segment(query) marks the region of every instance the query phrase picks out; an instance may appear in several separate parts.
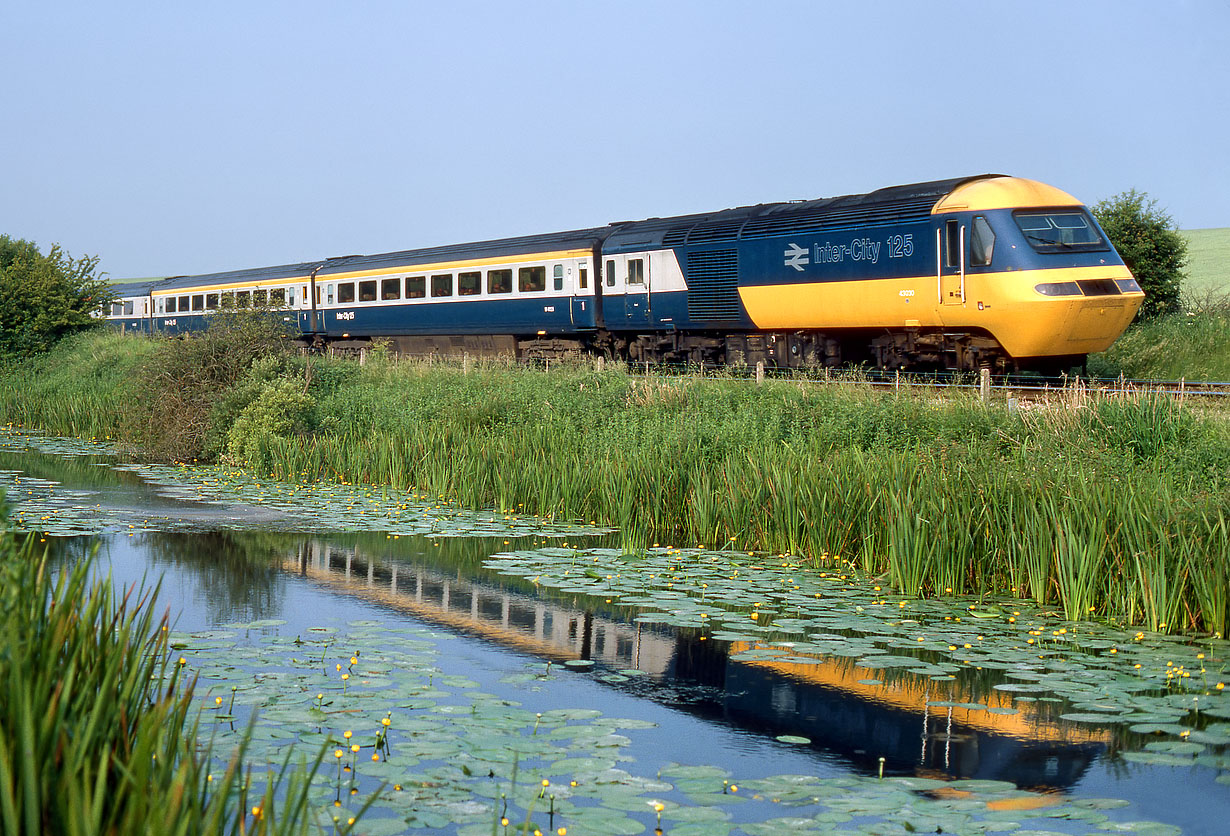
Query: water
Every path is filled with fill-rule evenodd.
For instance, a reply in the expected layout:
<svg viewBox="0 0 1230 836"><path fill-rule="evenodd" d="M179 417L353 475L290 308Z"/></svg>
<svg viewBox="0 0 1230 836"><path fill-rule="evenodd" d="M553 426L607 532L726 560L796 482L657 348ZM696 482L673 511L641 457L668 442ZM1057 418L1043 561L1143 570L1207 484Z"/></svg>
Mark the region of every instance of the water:
<svg viewBox="0 0 1230 836"><path fill-rule="evenodd" d="M161 583L160 601L170 609L178 631L190 633L261 621L284 622L242 633L254 642L305 636L313 629L376 622L389 631L414 630L433 641L440 675L467 677L479 691L538 712L581 707L656 724L619 732L629 738L621 768L650 779L673 763L719 766L741 782L791 773L829 779L878 775L1009 781L1022 788L1074 798L1118 798L1129 805L1106 812L1112 821L1151 820L1179 826L1185 834L1221 833L1230 817L1230 790L1214 768L1161 766L1125 761L1118 753L1131 739L1101 727L1037 721L1037 717L934 705L926 678L907 678L885 685L867 684L876 675L840 657L807 664L772 658L739 658L740 644L711 640L702 631L636 623L637 610L594 597L550 589L483 567L488 554L559 543L542 537L394 537L376 533L316 535L227 529L245 508L176 499L129 473L113 471L106 460L10 454L0 460L12 498L20 502L38 481L99 514L116 512L148 519L191 519L196 532L125 531L120 513L110 533L98 538L98 571L109 571L117 585ZM1066 819L1025 820L1025 829L1070 831L1078 825ZM57 552L80 553L81 538L50 538ZM769 817L734 806L728 811L735 822L757 822ZM566 660L593 659L590 672L561 674ZM780 742L783 734L808 738L808 744ZM550 660L553 676L534 679ZM639 814L651 830L653 817Z"/></svg>

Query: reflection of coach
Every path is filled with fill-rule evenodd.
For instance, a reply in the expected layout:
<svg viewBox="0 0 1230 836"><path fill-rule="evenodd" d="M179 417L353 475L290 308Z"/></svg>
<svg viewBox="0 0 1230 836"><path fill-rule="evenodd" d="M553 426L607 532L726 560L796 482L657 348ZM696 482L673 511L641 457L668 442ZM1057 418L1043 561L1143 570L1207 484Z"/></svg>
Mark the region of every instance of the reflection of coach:
<svg viewBox="0 0 1230 836"><path fill-rule="evenodd" d="M403 353L509 353L524 357L551 357L590 352L627 360L756 364L779 368L867 363L885 368L1065 368L1107 348L1131 321L1144 295L1083 205L1058 189L1027 179L986 175L881 189L869 194L791 203L765 204L711 213L619 223L592 229L119 285L108 318L128 330L178 332L202 327L209 313L229 306L263 305L282 310L305 344L359 347L384 337Z"/></svg>

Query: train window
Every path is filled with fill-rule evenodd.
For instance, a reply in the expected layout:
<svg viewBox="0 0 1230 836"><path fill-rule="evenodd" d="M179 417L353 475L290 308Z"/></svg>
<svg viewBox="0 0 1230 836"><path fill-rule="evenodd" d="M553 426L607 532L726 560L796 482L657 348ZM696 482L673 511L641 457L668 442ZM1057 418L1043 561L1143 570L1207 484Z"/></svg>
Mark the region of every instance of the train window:
<svg viewBox="0 0 1230 836"><path fill-rule="evenodd" d="M374 279L367 281L362 281L358 283L359 291L359 302L365 302L375 301L377 298L377 283Z"/></svg>
<svg viewBox="0 0 1230 836"><path fill-rule="evenodd" d="M206 310L216 310L219 306L219 293L209 293L211 294L206 294L205 301Z"/></svg>
<svg viewBox="0 0 1230 836"><path fill-rule="evenodd" d="M406 298L421 298L425 297L425 276L411 276L406 278Z"/></svg>
<svg viewBox="0 0 1230 836"><path fill-rule="evenodd" d="M271 305L281 307L285 306L286 300L286 293L285 288L277 288L269 290L269 301Z"/></svg>
<svg viewBox="0 0 1230 836"><path fill-rule="evenodd" d="M110 311L110 316L121 316L123 308L123 304L119 302L115 302L111 304Z"/></svg>
<svg viewBox="0 0 1230 836"><path fill-rule="evenodd" d="M629 259L627 263L628 269L627 283L630 285L639 285L644 284L643 265L643 259Z"/></svg>
<svg viewBox="0 0 1230 836"><path fill-rule="evenodd" d="M583 290L587 288L588 278L588 272L587 267L581 266L579 269L579 288Z"/></svg>
<svg viewBox="0 0 1230 836"><path fill-rule="evenodd" d="M512 269L494 269L487 272L487 290L488 294L495 294L510 293L512 289Z"/></svg>
<svg viewBox="0 0 1230 836"><path fill-rule="evenodd" d="M177 312L177 301L176 297L165 297L165 312L169 313L173 313Z"/></svg>
<svg viewBox="0 0 1230 836"><path fill-rule="evenodd" d="M545 266L532 266L518 269L518 288L519 292L535 292L544 291L546 286L546 270Z"/></svg>
<svg viewBox="0 0 1230 836"><path fill-rule="evenodd" d="M479 295L481 291L481 272L477 271L463 272L458 274L458 295L464 296L475 295Z"/></svg>
<svg viewBox="0 0 1230 836"><path fill-rule="evenodd" d="M296 304L296 297L295 288L296 287L292 286L287 289L287 305L293 308Z"/></svg>
<svg viewBox="0 0 1230 836"><path fill-rule="evenodd" d="M559 291L563 290L564 266L561 264L556 264L553 268L553 288L555 291Z"/></svg>
<svg viewBox="0 0 1230 836"><path fill-rule="evenodd" d="M236 306L238 307L245 308L250 306L251 296L250 291L236 291ZM184 310L181 297L181 311Z"/></svg>
<svg viewBox="0 0 1230 836"><path fill-rule="evenodd" d="M447 297L453 295L453 278L451 274L440 274L431 276L431 293L432 297Z"/></svg>
<svg viewBox="0 0 1230 836"><path fill-rule="evenodd" d="M156 301L156 310L157 314L161 314L165 312L165 302L164 298L159 297Z"/></svg>
<svg viewBox="0 0 1230 836"><path fill-rule="evenodd" d="M955 220L948 220L945 226L945 267L954 267L958 266L960 258L960 222Z"/></svg>
<svg viewBox="0 0 1230 836"><path fill-rule="evenodd" d="M615 264L614 260L608 260L606 263L606 284L609 288L615 286Z"/></svg>
<svg viewBox="0 0 1230 836"><path fill-rule="evenodd" d="M402 279L399 277L397 278L382 279L381 284L381 300L397 300L401 298Z"/></svg>
<svg viewBox="0 0 1230 836"><path fill-rule="evenodd" d="M971 237L971 256L970 261L972 266L986 266L991 264L995 240L995 234L985 217L977 216L973 219Z"/></svg>
<svg viewBox="0 0 1230 836"><path fill-rule="evenodd" d="M123 303L123 315L128 316L132 316L134 313L134 301L128 300Z"/></svg>
<svg viewBox="0 0 1230 836"><path fill-rule="evenodd" d="M1043 253L1051 253L1076 250L1083 251L1108 249L1099 232L1082 211L1053 211L1036 213L1014 213L1014 220L1034 250Z"/></svg>
<svg viewBox="0 0 1230 836"><path fill-rule="evenodd" d="M253 306L266 306L268 302L268 294L266 290L253 290Z"/></svg>
<svg viewBox="0 0 1230 836"><path fill-rule="evenodd" d="M326 303L331 306L335 304L335 285L329 283L326 287ZM320 288L317 286L317 293L319 297Z"/></svg>
<svg viewBox="0 0 1230 836"><path fill-rule="evenodd" d="M191 310L195 312L204 310L204 294L198 294L191 297Z"/></svg>
<svg viewBox="0 0 1230 836"><path fill-rule="evenodd" d="M337 304L352 304L355 300L355 288L354 283L342 283L337 285Z"/></svg>
<svg viewBox="0 0 1230 836"><path fill-rule="evenodd" d="M314 304L319 307L321 303L321 289L318 285L314 287ZM306 294L306 288L305 291Z"/></svg>

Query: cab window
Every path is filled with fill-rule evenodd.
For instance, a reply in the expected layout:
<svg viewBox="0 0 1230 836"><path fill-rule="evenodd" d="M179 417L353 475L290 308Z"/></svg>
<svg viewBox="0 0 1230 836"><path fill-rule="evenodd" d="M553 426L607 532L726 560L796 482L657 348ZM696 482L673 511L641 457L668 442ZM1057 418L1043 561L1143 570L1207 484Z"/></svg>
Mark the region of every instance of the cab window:
<svg viewBox="0 0 1230 836"><path fill-rule="evenodd" d="M1033 249L1041 253L1055 253L1069 251L1096 251L1109 249L1097 228L1083 211L1054 211L1016 211L1013 216L1017 225Z"/></svg>

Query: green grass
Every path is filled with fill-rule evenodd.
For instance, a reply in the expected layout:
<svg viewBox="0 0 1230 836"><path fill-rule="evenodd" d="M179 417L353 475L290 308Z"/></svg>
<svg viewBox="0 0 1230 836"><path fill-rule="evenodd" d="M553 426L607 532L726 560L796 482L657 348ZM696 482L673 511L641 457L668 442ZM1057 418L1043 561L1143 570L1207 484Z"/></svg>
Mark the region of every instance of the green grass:
<svg viewBox="0 0 1230 836"><path fill-rule="evenodd" d="M723 380L642 379L585 366L542 371L492 367L471 372L420 364L370 363L365 367L336 362L317 366L313 431L282 433L256 423L233 456L261 473L289 480L371 482L418 489L466 505L618 526L630 550L659 543L806 555L817 568L853 567L910 596L1010 592L1058 607L1070 618L1095 616L1160 630L1197 629L1224 632L1230 571L1222 511L1230 499L1230 430L1165 399L1096 400L1088 407L1015 412L962 397L938 402L929 391L884 393L864 389Z"/></svg>
<svg viewBox="0 0 1230 836"><path fill-rule="evenodd" d="M259 362L216 400L209 423L225 425L216 450L263 476L296 481L363 482L415 489L466 506L613 525L631 550L652 545L702 546L802 555L817 567L854 566L907 595L1012 593L1060 608L1071 617L1098 617L1169 630L1225 631L1230 564L1223 508L1230 507L1230 425L1163 398L1091 399L1077 408L1062 397L1041 408L1014 411L964 395L939 399L931 389L874 390L862 385L823 386L799 382L637 377L611 367L553 364L550 371L476 362L469 373L442 363L396 362L375 353L364 366L341 359L286 357ZM114 426L130 426L146 399L119 401ZM21 392L0 379L0 395L20 404Z"/></svg>
<svg viewBox="0 0 1230 836"><path fill-rule="evenodd" d="M1123 376L1134 380L1169 380L1230 381L1230 228L1187 231L1182 233L1189 242L1187 275L1182 292L1184 312L1133 325L1108 351L1089 357L1090 374L1105 377Z"/></svg>
<svg viewBox="0 0 1230 836"><path fill-rule="evenodd" d="M148 340L124 336L114 331L99 329L67 339L49 353L17 364L0 374L0 421L19 426L46 428L59 434L88 438L114 438L119 435L121 423L130 412L133 395L132 383L140 373L141 364L155 352L156 344Z"/></svg>
<svg viewBox="0 0 1230 836"><path fill-rule="evenodd" d="M1230 306L1205 311L1174 314L1131 326L1106 352L1090 356L1088 366L1091 375L1103 377L1116 377L1120 375L1132 380L1157 380L1230 381Z"/></svg>
<svg viewBox="0 0 1230 836"><path fill-rule="evenodd" d="M1199 301L1211 294L1222 297L1230 296L1230 228L1218 228L1183 231L1182 233L1187 240L1189 261L1187 270L1188 276L1185 287L1188 296Z"/></svg>

